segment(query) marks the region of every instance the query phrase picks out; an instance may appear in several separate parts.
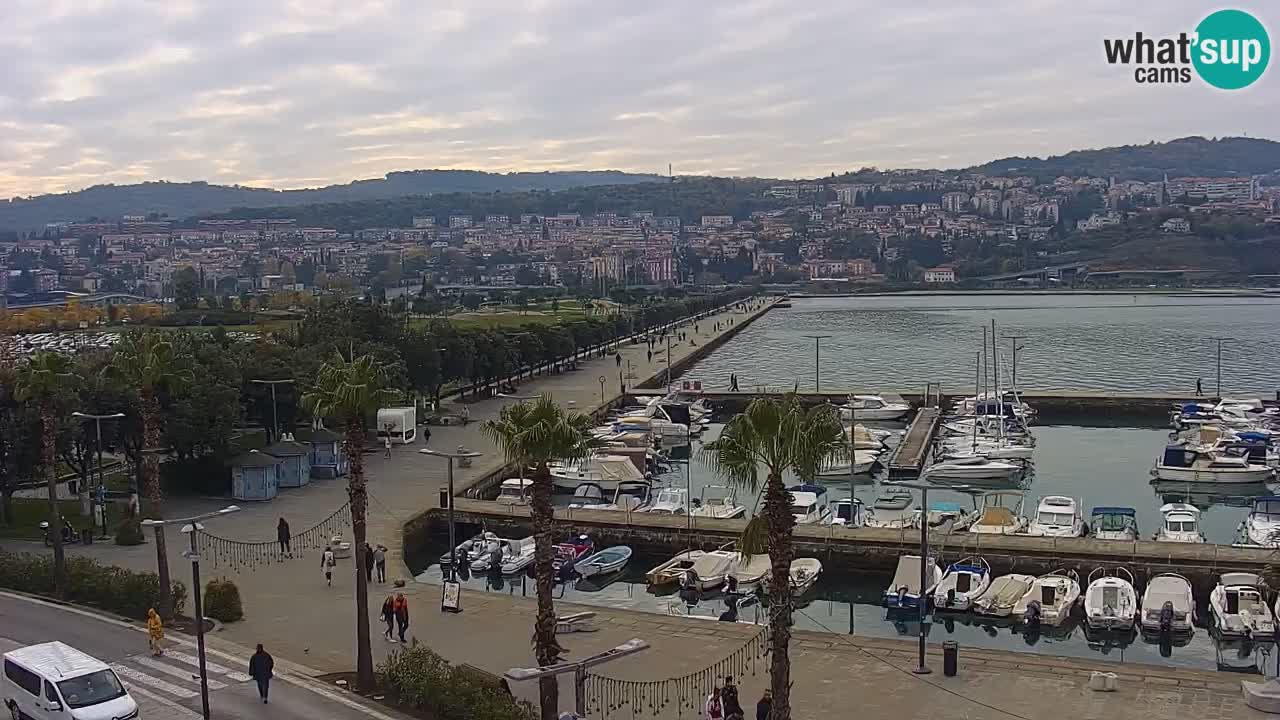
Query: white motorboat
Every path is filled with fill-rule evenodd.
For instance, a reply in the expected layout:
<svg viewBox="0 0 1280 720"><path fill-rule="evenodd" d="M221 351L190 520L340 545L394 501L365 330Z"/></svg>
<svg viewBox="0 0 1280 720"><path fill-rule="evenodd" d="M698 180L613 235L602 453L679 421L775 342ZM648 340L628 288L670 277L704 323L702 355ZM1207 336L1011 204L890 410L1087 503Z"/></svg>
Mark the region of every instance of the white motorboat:
<svg viewBox="0 0 1280 720"><path fill-rule="evenodd" d="M502 562L501 571L503 575L515 575L524 571L534 562L536 555L536 547L535 538L531 536L510 542L510 550Z"/></svg>
<svg viewBox="0 0 1280 720"><path fill-rule="evenodd" d="M706 553L700 550L687 550L676 555L672 558L653 568L646 575L648 584L655 587L660 587L678 582L685 571L693 567L693 563Z"/></svg>
<svg viewBox="0 0 1280 720"><path fill-rule="evenodd" d="M1036 514L1029 524L1028 534L1035 536L1058 537L1080 537L1085 535L1086 526L1083 520L1080 504L1077 500L1066 496L1050 495L1041 499Z"/></svg>
<svg viewBox="0 0 1280 720"><path fill-rule="evenodd" d="M802 484L788 488L792 499L792 511L796 524L822 524L827 523L831 515L831 511L826 501L826 488L820 485Z"/></svg>
<svg viewBox="0 0 1280 720"><path fill-rule="evenodd" d="M1191 584L1185 577L1172 573L1163 573L1149 579L1142 598L1141 628L1148 633L1188 633L1193 631L1196 618L1196 607Z"/></svg>
<svg viewBox="0 0 1280 720"><path fill-rule="evenodd" d="M1010 535L1024 533L1028 525L1028 520L1020 515L1023 499L1022 492L990 492L984 495L982 509L977 519L969 526L968 531L972 533ZM1013 507L1006 506L1009 502Z"/></svg>
<svg viewBox="0 0 1280 720"><path fill-rule="evenodd" d="M1092 509L1089 526L1089 537L1105 540L1132 541L1139 539L1139 532L1136 519L1136 512L1134 508L1126 507L1099 506Z"/></svg>
<svg viewBox="0 0 1280 720"><path fill-rule="evenodd" d="M849 430L855 449L862 450L883 451L886 446L886 441L893 433L889 431L876 428L869 428L861 424L854 424Z"/></svg>
<svg viewBox="0 0 1280 720"><path fill-rule="evenodd" d="M789 571L789 577L792 590L794 596L799 596L810 590L816 583L823 569L821 562L815 558L798 558L792 561Z"/></svg>
<svg viewBox="0 0 1280 720"><path fill-rule="evenodd" d="M994 442L986 442L975 444L947 442L941 448L941 456L944 461L966 461L975 458L985 458L991 460L1028 460L1033 457L1035 448L1029 445L1013 444Z"/></svg>
<svg viewBox="0 0 1280 720"><path fill-rule="evenodd" d="M510 556L513 551L513 545L519 541L500 539L495 543L487 544L484 550L479 553L471 562L469 566L472 572L479 573L488 572L492 570L500 570L503 564Z"/></svg>
<svg viewBox="0 0 1280 720"><path fill-rule="evenodd" d="M999 617L1009 617L1020 599L1026 595L1036 580L1033 576L1014 573L993 578L986 592L972 601L972 611L980 615Z"/></svg>
<svg viewBox="0 0 1280 720"><path fill-rule="evenodd" d="M589 482L599 485L603 490L611 492L617 488L619 482L628 481L642 481L646 479L644 475L630 458L622 455L603 455L597 454L584 463L569 462L565 463L559 462L550 464L549 469L554 484L558 487L569 489L578 487L580 483Z"/></svg>
<svg viewBox="0 0 1280 720"><path fill-rule="evenodd" d="M942 580L943 572L933 556L926 559L924 569L924 588L921 587L921 558L917 555L902 555L899 559L892 582L883 594L883 601L886 607L895 609L918 608L921 594L934 587Z"/></svg>
<svg viewBox="0 0 1280 720"><path fill-rule="evenodd" d="M818 477L827 478L843 478L852 475L871 473L882 452L878 450L855 450L854 452L854 461L851 466L849 460L838 461L827 464L817 473Z"/></svg>
<svg viewBox="0 0 1280 720"><path fill-rule="evenodd" d="M1039 614L1039 621L1042 625L1059 626L1069 618L1073 608L1080 596L1081 590L1077 574L1072 570L1058 570L1035 578L1027 592L1018 600L1013 609L1012 614L1015 618L1025 619L1033 606Z"/></svg>
<svg viewBox="0 0 1280 720"><path fill-rule="evenodd" d="M493 532L484 532L461 542L452 554L447 551L440 556L440 565L447 566L456 558L459 566L469 566L473 561L497 548L502 540Z"/></svg>
<svg viewBox="0 0 1280 720"><path fill-rule="evenodd" d="M575 487L569 507L575 509L600 509L609 504L605 496L605 491L598 483L590 482L582 482Z"/></svg>
<svg viewBox="0 0 1280 720"><path fill-rule="evenodd" d="M695 588L700 591L707 591L722 586L738 558L738 553L724 550L718 550L705 553L694 560L690 568L685 570L680 580L681 588L686 589Z"/></svg>
<svg viewBox="0 0 1280 720"><path fill-rule="evenodd" d="M1207 483L1228 483L1265 482L1274 475L1274 470L1266 465L1252 463L1246 451L1218 451L1199 448L1186 443L1167 445L1162 456L1151 472L1157 479L1184 482Z"/></svg>
<svg viewBox="0 0 1280 720"><path fill-rule="evenodd" d="M839 414L841 419L846 420L858 419L865 420L897 420L908 414L911 410L911 405L904 403L896 403L887 401L879 395L850 395L846 403L839 407Z"/></svg>
<svg viewBox="0 0 1280 720"><path fill-rule="evenodd" d="M1154 540L1163 542L1204 543L1206 539L1200 528L1200 510L1192 505L1184 503L1168 503L1161 506L1159 510L1162 516L1162 525L1155 535Z"/></svg>
<svg viewBox="0 0 1280 720"><path fill-rule="evenodd" d="M1242 524L1241 531L1242 539L1249 544L1272 548L1280 547L1280 497L1268 495L1254 499L1250 513Z"/></svg>
<svg viewBox="0 0 1280 720"><path fill-rule="evenodd" d="M747 557L738 552L735 561L730 571L729 576L739 592L749 592L762 584L771 571L771 559L767 554L759 553Z"/></svg>
<svg viewBox="0 0 1280 720"><path fill-rule="evenodd" d="M1209 605L1214 621L1214 628L1220 637L1256 637L1268 640L1275 632L1275 618L1263 595L1264 582L1257 574L1243 572L1221 574L1218 584L1210 594Z"/></svg>
<svg viewBox="0 0 1280 720"><path fill-rule="evenodd" d="M595 553L575 563L574 570L581 577L589 577L608 574L621 570L632 556L632 549L627 546L613 546Z"/></svg>
<svg viewBox="0 0 1280 720"><path fill-rule="evenodd" d="M984 594L991 584L991 572L989 564L982 557L966 558L948 566L939 582L930 589L929 593L933 606L938 609L965 612L970 609L974 600Z"/></svg>
<svg viewBox="0 0 1280 720"><path fill-rule="evenodd" d="M976 519L976 515L965 510L958 503L947 501L936 501L930 504L926 518L929 528L945 532L958 532L966 530ZM919 518L918 510L916 521L918 528Z"/></svg>
<svg viewBox="0 0 1280 720"><path fill-rule="evenodd" d="M1097 630L1118 631L1132 630L1138 614L1138 597L1134 587L1132 574L1125 568L1119 567L1110 572L1103 568L1097 568L1090 574L1088 586L1084 594L1084 605L1086 622L1090 628Z"/></svg>
<svg viewBox="0 0 1280 720"><path fill-rule="evenodd" d="M652 484L648 479L639 481L622 481L618 483L611 503L591 508L597 510L632 512L640 511L650 503Z"/></svg>
<svg viewBox="0 0 1280 720"><path fill-rule="evenodd" d="M669 487L661 489L649 507L643 511L659 515L686 515L689 511L689 501L687 489Z"/></svg>
<svg viewBox="0 0 1280 720"><path fill-rule="evenodd" d="M966 457L938 462L931 465L924 471L922 478L927 481L985 481L1016 482L1025 471L1025 465L1019 462L992 459L982 455L971 455Z"/></svg>
<svg viewBox="0 0 1280 720"><path fill-rule="evenodd" d="M832 525L854 528L861 527L866 523L866 512L862 500L855 498L845 498L833 501L831 505L833 512L828 522Z"/></svg>
<svg viewBox="0 0 1280 720"><path fill-rule="evenodd" d="M715 485L707 485L702 488L700 501L691 512L692 516L721 519L728 519L739 518L745 514L747 508L736 501L736 490L731 487Z"/></svg>
<svg viewBox="0 0 1280 720"><path fill-rule="evenodd" d="M497 499L499 503L507 505L524 505L528 503L534 480L527 478L510 478L502 481Z"/></svg>
<svg viewBox="0 0 1280 720"><path fill-rule="evenodd" d="M871 507L868 511L865 523L866 527L874 527L900 529L914 525L916 518L916 512L910 507L913 500L913 495L909 489L890 486L885 486L882 491L873 501Z"/></svg>

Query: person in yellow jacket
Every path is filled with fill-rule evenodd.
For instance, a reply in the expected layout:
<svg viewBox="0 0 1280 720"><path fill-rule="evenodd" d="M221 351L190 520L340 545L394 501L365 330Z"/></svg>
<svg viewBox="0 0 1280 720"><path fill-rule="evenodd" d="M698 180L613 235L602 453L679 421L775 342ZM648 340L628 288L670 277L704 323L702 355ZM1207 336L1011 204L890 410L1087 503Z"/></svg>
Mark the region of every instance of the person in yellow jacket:
<svg viewBox="0 0 1280 720"><path fill-rule="evenodd" d="M153 608L148 610L147 630L150 650L153 656L159 656L163 654L162 642L164 635L163 623L156 610Z"/></svg>

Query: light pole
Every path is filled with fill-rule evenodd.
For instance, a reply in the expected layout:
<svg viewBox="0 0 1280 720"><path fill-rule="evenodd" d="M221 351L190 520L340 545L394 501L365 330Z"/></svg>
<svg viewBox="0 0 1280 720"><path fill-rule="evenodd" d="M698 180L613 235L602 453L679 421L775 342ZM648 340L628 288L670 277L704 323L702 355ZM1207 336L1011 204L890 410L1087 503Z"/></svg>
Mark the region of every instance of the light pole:
<svg viewBox="0 0 1280 720"><path fill-rule="evenodd" d="M601 405L603 406L605 402L605 386L607 379L605 375L598 376L598 381L600 385L601 401Z"/></svg>
<svg viewBox="0 0 1280 720"><path fill-rule="evenodd" d="M456 451L445 451L423 448L418 451L423 454L447 458L448 507L449 547L450 563L449 582L456 582L456 549L454 507L454 459L468 459L479 457L481 453L468 450L460 446Z"/></svg>
<svg viewBox="0 0 1280 720"><path fill-rule="evenodd" d="M614 648L571 663L563 663L551 666L532 668L511 668L503 674L508 679L514 681L525 681L563 674L570 672L574 673L575 689L575 715L585 720L587 710L586 705L586 672L588 668L599 665L646 650L650 645L642 639L632 639Z"/></svg>
<svg viewBox="0 0 1280 720"><path fill-rule="evenodd" d="M815 345L815 393L820 393L820 343L822 339L827 339L832 336L823 334L821 335L804 335L803 337L814 339Z"/></svg>
<svg viewBox="0 0 1280 720"><path fill-rule="evenodd" d="M295 382L294 379L288 379L271 380L259 379L251 379L250 382L254 384L261 384L270 386L271 394L273 415L272 438L273 442L279 439L279 431L276 396L276 385L281 384L291 384Z"/></svg>
<svg viewBox="0 0 1280 720"><path fill-rule="evenodd" d="M103 536L107 536L105 502L105 475L103 469L101 420L121 419L125 417L124 413L95 414L77 412L72 412L72 416L85 420L93 420L95 424L96 436L96 450L97 458L99 506L101 510Z"/></svg>
<svg viewBox="0 0 1280 720"><path fill-rule="evenodd" d="M670 336L669 332L665 335L666 353L666 388L668 392L670 391L672 371L671 370L671 359Z"/></svg>
<svg viewBox="0 0 1280 720"><path fill-rule="evenodd" d="M926 665L927 606L926 593L928 588L926 584L926 568L929 561L928 550L928 492L931 486L925 483L893 482L893 486L921 490L920 547L920 575L917 599L919 626L918 667L912 671L916 674L928 674L932 671Z"/></svg>
<svg viewBox="0 0 1280 720"><path fill-rule="evenodd" d="M190 550L183 554L191 559L193 584L192 593L197 631L197 644L203 720L209 720L210 715L204 634L202 596L199 569L199 556L197 542L197 531L204 529L199 521L240 511L237 505L231 505L219 510L188 518L169 520L157 520L147 519L140 522L145 526L162 526L168 524L184 523L180 531L188 534L190 539Z"/></svg>
<svg viewBox="0 0 1280 720"><path fill-rule="evenodd" d="M1217 349L1216 356L1216 393L1219 403L1222 398L1221 380L1222 374L1222 351L1223 343L1232 340L1231 338L1221 337L1216 337Z"/></svg>
<svg viewBox="0 0 1280 720"><path fill-rule="evenodd" d="M1011 340L1012 358L1012 371L1011 375L1012 387L1015 392L1017 391L1017 360L1019 351L1024 349L1025 345L1019 345L1018 341L1026 338L1028 336L1006 335L1003 338Z"/></svg>

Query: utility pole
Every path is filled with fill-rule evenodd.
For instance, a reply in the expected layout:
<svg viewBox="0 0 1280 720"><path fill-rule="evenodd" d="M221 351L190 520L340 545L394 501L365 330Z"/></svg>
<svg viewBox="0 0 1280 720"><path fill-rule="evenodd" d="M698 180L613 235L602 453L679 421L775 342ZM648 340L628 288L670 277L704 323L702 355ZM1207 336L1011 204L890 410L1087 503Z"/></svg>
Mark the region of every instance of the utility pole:
<svg viewBox="0 0 1280 720"><path fill-rule="evenodd" d="M1012 357L1012 387L1015 392L1017 391L1017 364L1018 352L1026 347L1023 345L1019 345L1017 341L1025 339L1029 336L1011 335L1005 335L1004 338L1011 341Z"/></svg>
<svg viewBox="0 0 1280 720"><path fill-rule="evenodd" d="M574 673L575 695L575 716L585 720L587 712L586 703L586 689L587 669L602 664L649 649L649 644L641 639L632 639L612 649L596 654L575 662L567 662L545 667L529 668L513 668L506 671L503 676L512 681L527 681L568 673Z"/></svg>
<svg viewBox="0 0 1280 720"><path fill-rule="evenodd" d="M95 414L76 412L72 412L72 416L85 420L91 420L95 422L96 438L96 448L97 460L99 505L102 516L102 528L103 536L107 536L106 513L104 502L105 496L105 476L103 468L101 420L121 419L125 417L124 413ZM87 501L87 487L82 495Z"/></svg>
<svg viewBox="0 0 1280 720"><path fill-rule="evenodd" d="M455 584L457 575L457 567L454 507L454 460L468 459L479 457L481 453L468 450L460 446L456 452L444 451L427 448L423 448L418 451L423 454L446 458L448 462L447 480L448 486L448 518L450 559L449 582ZM364 549L356 549L362 552Z"/></svg>
<svg viewBox="0 0 1280 720"><path fill-rule="evenodd" d="M820 393L820 343L822 339L828 339L832 335L821 334L816 335L804 335L803 337L814 339L815 345L815 393Z"/></svg>
<svg viewBox="0 0 1280 720"><path fill-rule="evenodd" d="M272 407L272 442L279 440L279 429L277 408L276 385L281 384L291 384L295 382L291 377L290 379L271 380L259 379L251 379L250 382L254 384L259 384L268 385L271 391Z"/></svg>
<svg viewBox="0 0 1280 720"><path fill-rule="evenodd" d="M1222 337L1211 338L1215 340L1217 344L1216 355L1216 393L1219 403L1222 398L1222 353L1223 343L1232 341L1232 338Z"/></svg>

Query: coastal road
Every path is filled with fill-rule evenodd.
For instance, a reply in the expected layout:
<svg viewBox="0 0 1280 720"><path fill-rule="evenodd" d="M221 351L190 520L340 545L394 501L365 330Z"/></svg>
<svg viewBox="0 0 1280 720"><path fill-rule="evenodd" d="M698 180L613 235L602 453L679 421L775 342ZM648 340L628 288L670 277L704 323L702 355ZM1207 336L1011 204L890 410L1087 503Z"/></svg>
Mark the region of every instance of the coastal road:
<svg viewBox="0 0 1280 720"><path fill-rule="evenodd" d="M111 664L139 705L141 717L150 720L198 720L202 717L198 668L195 649L167 638L166 655L156 659L147 650L145 633L131 627L58 606L0 593L0 654L30 644L59 640ZM368 707L338 691L315 686L314 680L293 677L277 663L276 676L271 683L269 704L261 704L255 683L246 675L248 659L211 653L207 655L211 718L231 720L266 718L273 720L313 720L319 718L342 720L396 720L393 713Z"/></svg>

